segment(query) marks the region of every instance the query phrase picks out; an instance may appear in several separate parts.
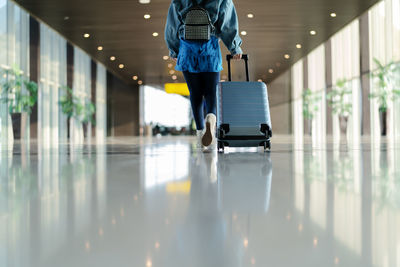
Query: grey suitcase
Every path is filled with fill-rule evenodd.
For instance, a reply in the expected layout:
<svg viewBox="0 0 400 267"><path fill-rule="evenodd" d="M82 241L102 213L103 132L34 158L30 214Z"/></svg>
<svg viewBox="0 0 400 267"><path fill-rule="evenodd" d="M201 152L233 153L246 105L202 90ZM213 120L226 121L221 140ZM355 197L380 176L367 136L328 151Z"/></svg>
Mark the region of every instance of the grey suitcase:
<svg viewBox="0 0 400 267"><path fill-rule="evenodd" d="M242 58L245 62L247 82L232 82L231 67L231 63L232 55L227 55L229 82L220 82L217 93L217 121L218 151L223 153L226 146L233 147L254 147L263 146L265 151L270 150L271 146L272 129L270 115L267 87L265 83L261 82L249 82L248 60L248 56L244 54Z"/></svg>

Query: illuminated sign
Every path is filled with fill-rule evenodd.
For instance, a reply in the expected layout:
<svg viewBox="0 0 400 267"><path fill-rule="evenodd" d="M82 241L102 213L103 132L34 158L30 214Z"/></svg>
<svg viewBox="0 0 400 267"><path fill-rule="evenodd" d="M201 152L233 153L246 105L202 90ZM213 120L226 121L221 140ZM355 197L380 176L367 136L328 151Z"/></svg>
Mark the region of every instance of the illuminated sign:
<svg viewBox="0 0 400 267"><path fill-rule="evenodd" d="M186 83L169 83L165 84L165 91L170 94L176 94L184 96L189 96L190 94L188 87Z"/></svg>

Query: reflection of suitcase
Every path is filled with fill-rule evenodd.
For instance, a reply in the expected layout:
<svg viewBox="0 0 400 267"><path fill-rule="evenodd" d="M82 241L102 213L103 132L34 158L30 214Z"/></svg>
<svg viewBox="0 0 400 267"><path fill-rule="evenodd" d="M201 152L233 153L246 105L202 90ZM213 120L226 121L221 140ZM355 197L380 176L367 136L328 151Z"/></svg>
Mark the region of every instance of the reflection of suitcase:
<svg viewBox="0 0 400 267"><path fill-rule="evenodd" d="M223 152L225 146L238 147L264 146L265 151L271 148L270 136L272 137L271 123L268 98L267 87L265 83L261 82L249 82L248 65L248 55L242 55L245 61L247 82L231 82L231 67L230 62L233 56L227 55L229 82L220 82L217 95L217 110L218 117L217 121L218 133L218 151Z"/></svg>
<svg viewBox="0 0 400 267"><path fill-rule="evenodd" d="M237 212L241 214L248 214L255 213L259 214L268 212L269 207L272 179L272 166L270 154L246 153L235 153L233 154L220 155L218 162L218 179L219 195L221 199L222 209L227 212Z"/></svg>

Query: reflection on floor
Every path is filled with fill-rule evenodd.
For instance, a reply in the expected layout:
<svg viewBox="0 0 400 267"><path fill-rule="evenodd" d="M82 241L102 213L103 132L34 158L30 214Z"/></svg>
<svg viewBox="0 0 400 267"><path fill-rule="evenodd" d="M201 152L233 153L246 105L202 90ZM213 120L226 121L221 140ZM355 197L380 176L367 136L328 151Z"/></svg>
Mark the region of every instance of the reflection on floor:
<svg viewBox="0 0 400 267"><path fill-rule="evenodd" d="M275 266L385 266L392 267L400 265L400 150L383 145L379 150L365 143L360 150L332 149L313 150L307 146L301 150L294 150L291 144L277 143L270 155L259 151L237 151L222 155L200 153L194 149L194 140L177 138L148 141L131 139L115 140L104 146L64 147L48 151L16 145L13 152L2 151L0 159L0 266L14 267L95 266L195 267Z"/></svg>

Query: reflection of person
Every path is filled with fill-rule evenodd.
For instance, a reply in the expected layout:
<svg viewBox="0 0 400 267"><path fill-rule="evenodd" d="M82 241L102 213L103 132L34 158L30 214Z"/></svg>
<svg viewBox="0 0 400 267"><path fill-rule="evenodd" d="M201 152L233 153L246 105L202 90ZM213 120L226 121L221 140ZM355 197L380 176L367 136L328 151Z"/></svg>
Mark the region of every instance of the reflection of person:
<svg viewBox="0 0 400 267"><path fill-rule="evenodd" d="M242 55L241 45L242 41L239 36L238 21L236 11L232 0L218 0L200 1L200 6L207 11L213 28L211 32L211 38L207 41L193 41L185 40L185 31L184 20L189 10L200 0L173 0L170 6L165 31L165 37L170 53L170 57L177 61L176 70L182 71L190 91L190 97L193 114L197 127L197 134L201 143L204 147L208 147L215 143L216 111L216 90L219 79L219 73L222 69L222 58L218 39L222 40L235 59L240 59ZM206 119L204 122L204 114L203 107L204 99L206 104Z"/></svg>
<svg viewBox="0 0 400 267"><path fill-rule="evenodd" d="M177 228L175 237L168 253L168 262L170 266L186 266L197 267L212 266L219 267L223 266L236 267L242 262L235 250L240 243L229 243L231 240L227 231L228 225L220 209L218 190L218 185L216 182L216 155L213 153L208 154L196 153L193 159L190 163L191 188L190 192L189 205L185 218Z"/></svg>

